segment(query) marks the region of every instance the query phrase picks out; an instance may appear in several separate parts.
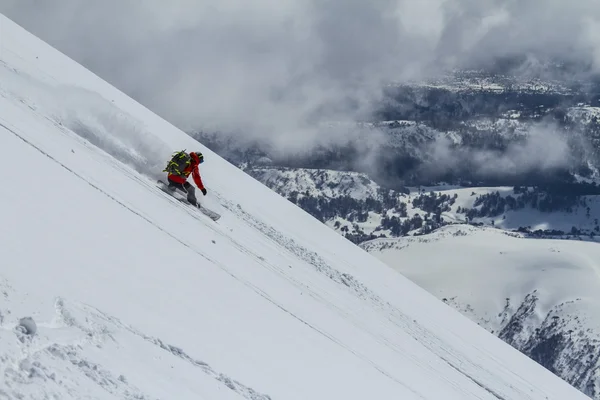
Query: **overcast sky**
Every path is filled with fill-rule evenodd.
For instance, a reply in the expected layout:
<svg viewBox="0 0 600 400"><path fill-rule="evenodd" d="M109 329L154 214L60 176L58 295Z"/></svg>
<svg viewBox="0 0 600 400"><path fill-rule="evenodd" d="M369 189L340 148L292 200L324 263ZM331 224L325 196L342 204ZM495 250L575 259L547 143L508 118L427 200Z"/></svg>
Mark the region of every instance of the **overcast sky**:
<svg viewBox="0 0 600 400"><path fill-rule="evenodd" d="M288 144L314 142L316 131L309 129L309 123L324 115L329 119L352 119L368 111L363 104L348 106L348 98L370 99L385 82L426 76L446 67L488 62L499 56L515 54L558 55L591 63L594 69L600 69L600 1L596 0L193 0L0 0L0 11L78 61L183 129L213 128L242 131L246 134L266 137Z"/></svg>

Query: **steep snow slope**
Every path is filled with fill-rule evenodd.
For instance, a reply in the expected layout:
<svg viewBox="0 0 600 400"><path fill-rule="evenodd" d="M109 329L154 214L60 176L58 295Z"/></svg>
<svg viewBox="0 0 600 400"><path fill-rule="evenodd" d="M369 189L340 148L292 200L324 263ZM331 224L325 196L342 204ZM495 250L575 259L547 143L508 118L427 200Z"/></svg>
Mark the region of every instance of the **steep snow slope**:
<svg viewBox="0 0 600 400"><path fill-rule="evenodd" d="M361 245L371 253L442 300L448 303L479 324L525 353L594 398L600 397L600 354L597 349L600 342L600 248L596 243L553 240L527 239L495 229L456 225L443 228L428 236L393 239L378 239ZM412 261L418 257L420 262L416 264Z"/></svg>
<svg viewBox="0 0 600 400"><path fill-rule="evenodd" d="M6 398L115 399L199 398L214 399L387 399L584 399L581 393L303 212L121 93L2 17L0 23L0 157L9 172L0 192L0 396ZM220 208L223 217L217 224L154 188L153 180L172 150L182 148L204 150L206 161L202 169L211 196L207 205ZM14 328L21 317L32 316L39 328L33 337Z"/></svg>

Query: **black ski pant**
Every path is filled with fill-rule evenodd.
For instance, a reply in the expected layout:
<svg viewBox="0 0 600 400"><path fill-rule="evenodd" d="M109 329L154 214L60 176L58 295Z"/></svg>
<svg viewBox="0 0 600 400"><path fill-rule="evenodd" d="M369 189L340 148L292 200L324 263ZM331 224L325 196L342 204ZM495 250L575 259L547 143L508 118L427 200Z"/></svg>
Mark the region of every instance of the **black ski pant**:
<svg viewBox="0 0 600 400"><path fill-rule="evenodd" d="M178 189L187 194L187 200L193 205L197 206L197 200L195 194L195 189L189 182L181 183L175 182L169 179L168 180L169 184L168 186L170 190L174 191Z"/></svg>

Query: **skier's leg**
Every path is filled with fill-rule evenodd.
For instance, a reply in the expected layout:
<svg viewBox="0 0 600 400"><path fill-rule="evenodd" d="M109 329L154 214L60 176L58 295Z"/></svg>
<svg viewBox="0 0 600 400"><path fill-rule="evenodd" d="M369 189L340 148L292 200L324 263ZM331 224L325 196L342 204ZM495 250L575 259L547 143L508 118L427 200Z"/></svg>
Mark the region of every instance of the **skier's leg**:
<svg viewBox="0 0 600 400"><path fill-rule="evenodd" d="M189 182L185 182L185 184L183 184L184 187L187 192L187 200L192 204L196 206L197 206L197 200L195 194L195 189Z"/></svg>
<svg viewBox="0 0 600 400"><path fill-rule="evenodd" d="M187 191L184 187L184 185L178 182L175 182L169 179L168 180L168 188L171 192L175 192L178 189L184 192L185 193L187 193Z"/></svg>

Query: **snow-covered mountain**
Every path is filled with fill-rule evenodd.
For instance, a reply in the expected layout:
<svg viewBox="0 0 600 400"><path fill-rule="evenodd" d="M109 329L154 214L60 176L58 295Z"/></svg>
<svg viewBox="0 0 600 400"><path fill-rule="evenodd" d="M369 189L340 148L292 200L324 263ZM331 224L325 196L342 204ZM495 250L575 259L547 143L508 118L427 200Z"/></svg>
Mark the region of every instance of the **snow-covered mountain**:
<svg viewBox="0 0 600 400"><path fill-rule="evenodd" d="M315 169L267 168L255 168L247 171L260 181L285 197L289 197L296 193L301 193L307 196L320 196L330 198L348 196L357 200L373 199L378 197L381 188L365 174L353 172L345 172Z"/></svg>
<svg viewBox="0 0 600 400"><path fill-rule="evenodd" d="M600 248L596 243L553 240L533 240L497 229L458 225L445 227L428 236L393 239L379 239L364 243L362 247L445 302L557 374L593 398L600 397L600 285ZM420 260L417 265L413 261L417 256Z"/></svg>
<svg viewBox="0 0 600 400"><path fill-rule="evenodd" d="M74 62L4 18L0 17L0 153L10 177L0 190L0 397L11 399L133 399L188 398L273 400L288 399L584 399L580 392L374 258ZM183 148L204 151L206 161L201 170L210 194L203 201L223 215L217 223L157 189L154 182L172 151ZM419 264L420 255L410 262Z"/></svg>
<svg viewBox="0 0 600 400"><path fill-rule="evenodd" d="M527 187L480 187L472 188L446 185L434 187L415 187L400 191L384 189L364 174L354 172L265 166L245 167L246 172L352 241L358 243L380 237L389 238L429 233L444 225L469 223L477 225L493 226L509 231L526 233L530 236L595 240L600 236L600 195L577 196L569 194L570 185L556 188L552 194L539 188ZM594 185L589 188L597 191Z"/></svg>

